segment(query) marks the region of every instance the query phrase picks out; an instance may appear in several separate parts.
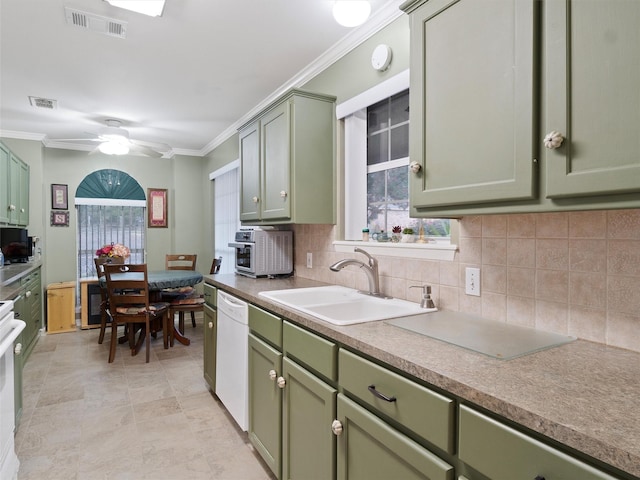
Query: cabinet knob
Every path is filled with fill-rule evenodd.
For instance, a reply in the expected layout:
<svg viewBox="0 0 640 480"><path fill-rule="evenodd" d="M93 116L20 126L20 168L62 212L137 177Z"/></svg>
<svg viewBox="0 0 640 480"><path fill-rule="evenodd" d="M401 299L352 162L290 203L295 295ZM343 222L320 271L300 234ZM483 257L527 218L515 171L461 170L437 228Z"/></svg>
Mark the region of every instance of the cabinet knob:
<svg viewBox="0 0 640 480"><path fill-rule="evenodd" d="M281 376L277 378L277 384L279 388L284 389L286 385L286 380L284 379L285 378Z"/></svg>
<svg viewBox="0 0 640 480"><path fill-rule="evenodd" d="M15 205L11 204L10 204L8 208L11 211L15 211L16 207Z"/></svg>
<svg viewBox="0 0 640 480"><path fill-rule="evenodd" d="M545 136L543 142L545 147L549 149L556 149L560 147L563 143L564 137L561 133L556 131L552 131Z"/></svg>
<svg viewBox="0 0 640 480"><path fill-rule="evenodd" d="M22 345L23 344L19 343L15 345L14 352L15 355L18 356L21 354L22 350Z"/></svg>
<svg viewBox="0 0 640 480"><path fill-rule="evenodd" d="M422 166L416 161L412 161L411 163L410 161L409 167L412 173L416 174L421 170Z"/></svg>
<svg viewBox="0 0 640 480"><path fill-rule="evenodd" d="M270 379L273 381L276 380L277 376L277 372L275 370L271 369L268 374Z"/></svg>
<svg viewBox="0 0 640 480"><path fill-rule="evenodd" d="M287 192L283 190L280 192L280 196L283 198L286 198L288 194L287 193Z"/></svg>
<svg viewBox="0 0 640 480"><path fill-rule="evenodd" d="M32 292L31 291L27 291L25 294L25 295L28 299L32 294Z"/></svg>
<svg viewBox="0 0 640 480"><path fill-rule="evenodd" d="M20 211L20 213L25 213L25 209L23 208L21 208Z"/></svg>
<svg viewBox="0 0 640 480"><path fill-rule="evenodd" d="M343 426L341 422L337 419L332 422L331 429L334 435L338 436L342 434L343 430Z"/></svg>
<svg viewBox="0 0 640 480"><path fill-rule="evenodd" d="M208 325L209 329L213 329L213 322L209 322Z"/></svg>
<svg viewBox="0 0 640 480"><path fill-rule="evenodd" d="M257 196L253 196L255 197L252 197L252 201L255 203L258 203L259 202L259 198Z"/></svg>

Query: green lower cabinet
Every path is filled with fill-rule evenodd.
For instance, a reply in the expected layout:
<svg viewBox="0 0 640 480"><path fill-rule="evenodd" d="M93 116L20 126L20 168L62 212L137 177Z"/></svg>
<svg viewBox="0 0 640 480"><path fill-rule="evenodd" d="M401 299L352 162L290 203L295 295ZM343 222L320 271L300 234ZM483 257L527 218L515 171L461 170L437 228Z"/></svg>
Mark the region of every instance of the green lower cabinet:
<svg viewBox="0 0 640 480"><path fill-rule="evenodd" d="M336 416L336 400L337 390L289 359L283 358L283 376L285 380L283 406L283 479L326 480L335 479L336 471L336 440L331 431L331 425Z"/></svg>
<svg viewBox="0 0 640 480"><path fill-rule="evenodd" d="M204 305L204 331L203 346L204 350L203 357L204 363L203 367L205 380L211 389L215 391L216 356L217 321L217 312L208 305Z"/></svg>
<svg viewBox="0 0 640 480"><path fill-rule="evenodd" d="M394 479L411 480L454 480L454 468L423 447L399 432L377 417L340 393L337 400L338 420L341 424L342 430L337 437L337 480L390 480Z"/></svg>
<svg viewBox="0 0 640 480"><path fill-rule="evenodd" d="M250 333L248 341L248 371L249 393L249 424L248 435L251 443L277 478L281 478L282 439L282 391L277 384L277 380L281 375L282 353L277 350Z"/></svg>
<svg viewBox="0 0 640 480"><path fill-rule="evenodd" d="M538 478L550 480L615 480L616 477L611 476L507 426L495 420L485 416L465 406L459 406L459 459L493 480L512 480L516 479L531 480ZM468 480L475 480L472 476Z"/></svg>

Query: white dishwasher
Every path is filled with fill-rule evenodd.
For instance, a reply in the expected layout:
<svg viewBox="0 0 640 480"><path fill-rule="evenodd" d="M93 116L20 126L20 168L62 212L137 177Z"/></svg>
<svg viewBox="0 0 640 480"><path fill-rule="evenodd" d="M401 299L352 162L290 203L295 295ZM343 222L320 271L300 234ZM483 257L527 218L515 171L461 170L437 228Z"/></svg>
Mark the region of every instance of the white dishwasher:
<svg viewBox="0 0 640 480"><path fill-rule="evenodd" d="M216 368L215 393L244 432L248 430L248 336L249 332L248 321L248 304L241 300L218 289L217 296L217 317L218 323L216 347Z"/></svg>

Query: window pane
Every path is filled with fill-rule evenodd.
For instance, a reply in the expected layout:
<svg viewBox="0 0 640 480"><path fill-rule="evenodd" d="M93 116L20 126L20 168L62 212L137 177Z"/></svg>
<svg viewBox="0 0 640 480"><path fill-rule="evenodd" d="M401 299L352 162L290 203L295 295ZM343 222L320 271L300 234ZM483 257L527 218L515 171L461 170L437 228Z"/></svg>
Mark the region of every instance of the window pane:
<svg viewBox="0 0 640 480"><path fill-rule="evenodd" d="M368 121L367 126L368 130L368 134L384 129L388 128L389 110L389 103L388 99L386 99L372 106L367 109L368 117Z"/></svg>
<svg viewBox="0 0 640 480"><path fill-rule="evenodd" d="M370 165L377 164L388 160L388 134L386 130L381 133L369 136L367 142L367 164Z"/></svg>
<svg viewBox="0 0 640 480"><path fill-rule="evenodd" d="M392 129L390 133L391 139L391 146L390 159L393 160L408 157L409 155L409 125L407 124Z"/></svg>
<svg viewBox="0 0 640 480"><path fill-rule="evenodd" d="M390 117L392 126L401 123L409 121L409 91L407 90L392 97L391 98Z"/></svg>
<svg viewBox="0 0 640 480"><path fill-rule="evenodd" d="M380 203L386 201L385 188L385 171L376 172L367 174L367 199L368 203Z"/></svg>
<svg viewBox="0 0 640 480"><path fill-rule="evenodd" d="M387 196L389 201L398 204L402 204L406 206L402 208L408 208L408 167L399 167L387 170Z"/></svg>

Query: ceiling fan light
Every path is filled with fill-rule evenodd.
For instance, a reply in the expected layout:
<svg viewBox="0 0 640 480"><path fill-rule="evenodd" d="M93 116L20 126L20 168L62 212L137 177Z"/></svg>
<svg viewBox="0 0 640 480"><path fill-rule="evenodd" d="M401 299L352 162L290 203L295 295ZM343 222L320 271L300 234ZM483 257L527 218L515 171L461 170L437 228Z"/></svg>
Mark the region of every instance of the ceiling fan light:
<svg viewBox="0 0 640 480"><path fill-rule="evenodd" d="M371 11L371 6L368 0L338 0L334 3L333 10L333 14L336 21L341 25L347 27L353 27L358 26L365 22L369 16Z"/></svg>
<svg viewBox="0 0 640 480"><path fill-rule="evenodd" d="M129 147L121 143L112 141L102 142L98 147L98 150L104 154L113 155L126 155L129 151Z"/></svg>
<svg viewBox="0 0 640 480"><path fill-rule="evenodd" d="M164 8L165 0L104 0L112 6L155 17L161 16Z"/></svg>

